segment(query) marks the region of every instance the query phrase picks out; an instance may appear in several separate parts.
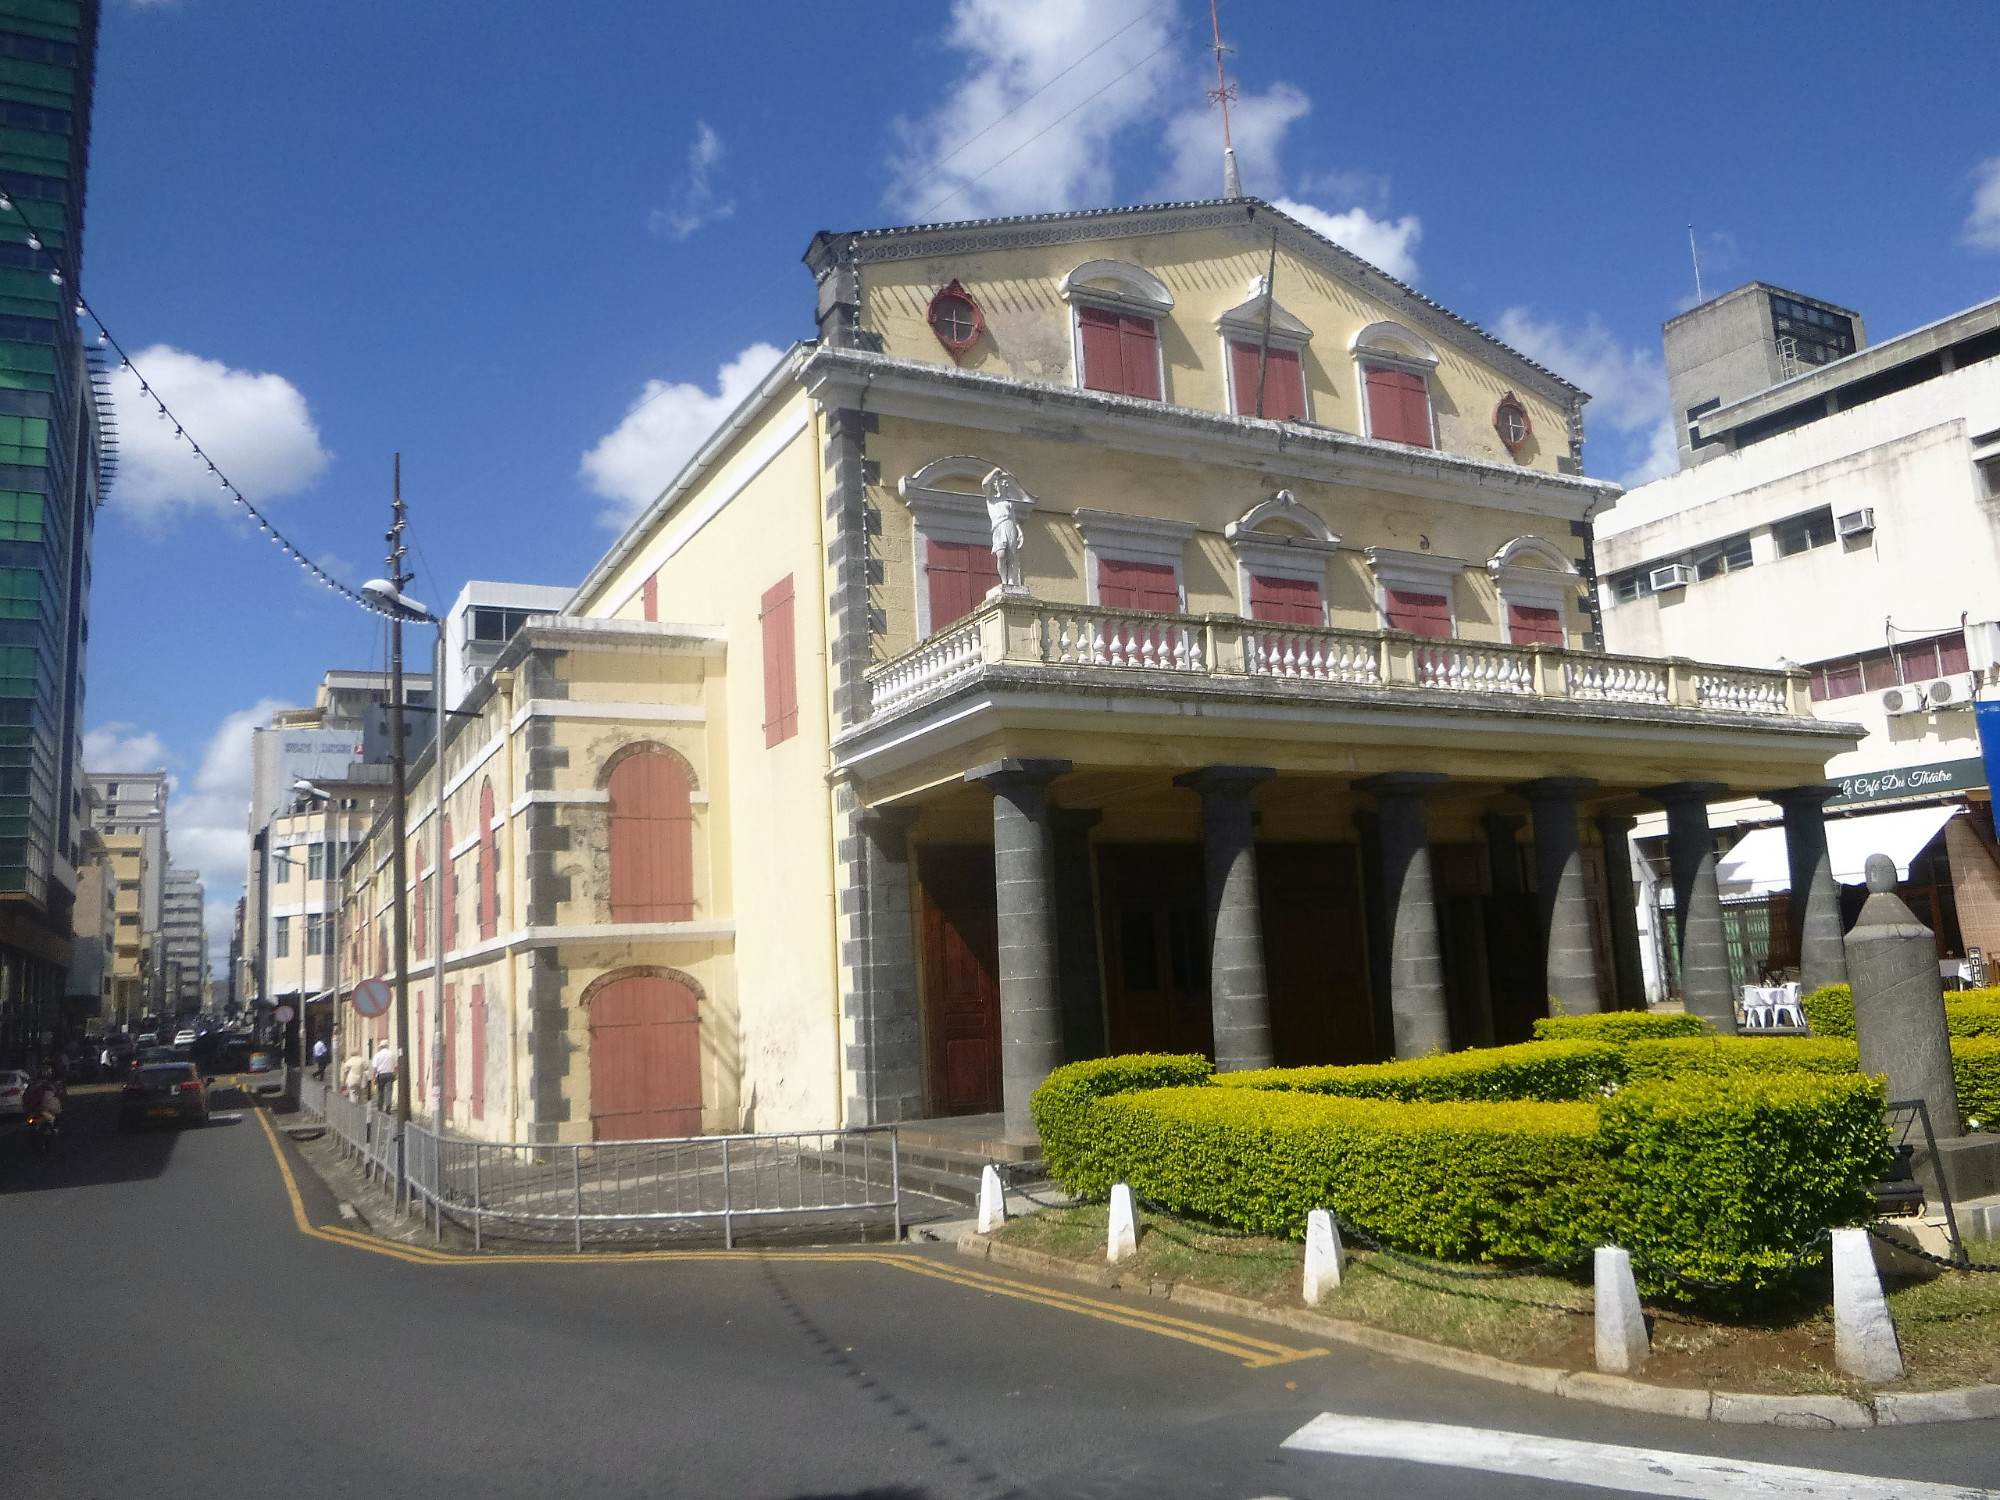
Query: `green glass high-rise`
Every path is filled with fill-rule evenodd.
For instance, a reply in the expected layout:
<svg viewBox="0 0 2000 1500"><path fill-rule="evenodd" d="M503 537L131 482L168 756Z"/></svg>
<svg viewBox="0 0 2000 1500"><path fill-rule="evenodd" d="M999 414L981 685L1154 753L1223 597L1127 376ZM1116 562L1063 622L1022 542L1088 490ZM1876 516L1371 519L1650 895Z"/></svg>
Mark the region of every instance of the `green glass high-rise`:
<svg viewBox="0 0 2000 1500"><path fill-rule="evenodd" d="M9 206L0 208L0 1067L51 1041L63 1030L62 999L69 954L80 807L82 710L91 540L103 479L104 440L91 364L74 308L80 273L92 90L99 11L97 0L0 0L0 190Z"/></svg>

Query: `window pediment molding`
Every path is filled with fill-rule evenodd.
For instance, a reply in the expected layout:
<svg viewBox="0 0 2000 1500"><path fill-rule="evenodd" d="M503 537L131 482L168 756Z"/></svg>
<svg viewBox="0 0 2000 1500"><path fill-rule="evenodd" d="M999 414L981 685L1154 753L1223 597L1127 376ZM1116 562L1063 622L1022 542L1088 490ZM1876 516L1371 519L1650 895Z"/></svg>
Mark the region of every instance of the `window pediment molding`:
<svg viewBox="0 0 2000 1500"><path fill-rule="evenodd" d="M992 539L992 525L983 486L988 475L1007 472L991 461L970 455L952 455L933 461L900 480L896 489L913 516L920 542L935 541L990 546ZM1017 518L1023 519L1018 502L1023 499L1031 512L1037 501L1015 480L1012 486L1017 499ZM969 488L946 487L963 484Z"/></svg>
<svg viewBox="0 0 2000 1500"><path fill-rule="evenodd" d="M1328 560L1340 548L1340 538L1314 511L1299 503L1289 490L1280 490L1225 527L1223 533L1238 557L1239 592L1247 602L1249 574L1313 582L1323 589ZM1304 534L1298 535L1259 529L1274 518L1300 528Z"/></svg>
<svg viewBox="0 0 2000 1500"><path fill-rule="evenodd" d="M1108 557L1121 561L1181 566L1186 541L1196 533L1196 523L1084 508L1079 508L1074 515L1089 558Z"/></svg>
<svg viewBox="0 0 2000 1500"><path fill-rule="evenodd" d="M1555 542L1527 533L1510 540L1489 559L1485 568L1495 581L1503 603L1560 610L1585 582L1573 559Z"/></svg>
<svg viewBox="0 0 2000 1500"><path fill-rule="evenodd" d="M1459 573L1470 565L1466 559L1425 552L1414 552L1382 547L1368 547L1364 554L1380 588L1430 594L1453 598L1453 585Z"/></svg>
<svg viewBox="0 0 2000 1500"><path fill-rule="evenodd" d="M1060 295L1068 302L1129 312L1157 318L1171 311L1175 305L1173 294L1163 281L1141 267L1122 261L1099 259L1083 262L1065 275L1059 286Z"/></svg>
<svg viewBox="0 0 2000 1500"><path fill-rule="evenodd" d="M1253 283L1250 297L1244 302L1219 314L1214 325L1227 338L1241 341L1260 342L1264 333L1265 305L1263 279L1260 275ZM1314 336L1311 329L1274 298L1270 311L1270 341L1272 346L1292 352L1301 352Z"/></svg>
<svg viewBox="0 0 2000 1500"><path fill-rule="evenodd" d="M1431 344L1406 326L1389 320L1381 320L1366 326L1355 335L1349 347L1354 358L1363 363L1377 364L1427 375L1439 365L1439 357Z"/></svg>

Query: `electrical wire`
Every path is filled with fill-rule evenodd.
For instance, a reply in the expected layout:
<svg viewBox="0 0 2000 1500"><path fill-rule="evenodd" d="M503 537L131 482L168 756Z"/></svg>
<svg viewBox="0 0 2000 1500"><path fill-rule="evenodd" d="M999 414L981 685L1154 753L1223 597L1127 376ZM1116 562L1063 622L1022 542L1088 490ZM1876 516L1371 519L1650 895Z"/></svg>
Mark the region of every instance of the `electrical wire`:
<svg viewBox="0 0 2000 1500"><path fill-rule="evenodd" d="M194 457L205 464L209 473L229 497L285 555L298 563L302 570L336 594L370 612L387 616L387 609L339 580L293 544L244 494L190 434L140 372L128 352L78 290L70 289L76 313L90 318L99 331L98 345L110 347L121 358L120 370L131 373L143 395L153 403L160 419L173 423L173 440L187 443ZM7 192L0 192L0 212L11 212L26 231L28 246L50 261L49 277L58 287L67 284L61 265L43 242L35 225Z"/></svg>

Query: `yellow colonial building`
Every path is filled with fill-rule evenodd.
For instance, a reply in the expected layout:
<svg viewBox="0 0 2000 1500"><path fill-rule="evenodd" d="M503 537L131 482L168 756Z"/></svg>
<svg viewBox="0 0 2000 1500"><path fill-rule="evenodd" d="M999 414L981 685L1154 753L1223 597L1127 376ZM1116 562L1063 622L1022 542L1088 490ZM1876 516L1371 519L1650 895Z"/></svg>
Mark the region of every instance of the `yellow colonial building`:
<svg viewBox="0 0 2000 1500"><path fill-rule="evenodd" d="M447 745L446 1100L452 1126L487 1136L562 1140L989 1115L1022 1140L1029 1092L1059 1061L1116 1050L1209 1051L1223 1067L1365 1060L1524 1037L1535 1016L1642 1003L1624 831L1637 811L1670 808L1690 1003L1724 1013L1707 799L1812 786L1856 732L1812 717L1802 676L1605 654L1596 646L1588 520L1618 492L1580 473L1580 390L1257 199L827 234L810 245L820 337L794 349L637 519L558 616L535 617L513 637ZM354 974L386 969L387 848L378 837L352 869ZM1795 851L1810 860L1817 803L1804 794ZM434 963L412 950L420 1016ZM413 871L420 927L437 883ZM413 810L431 803L427 766L412 784Z"/></svg>

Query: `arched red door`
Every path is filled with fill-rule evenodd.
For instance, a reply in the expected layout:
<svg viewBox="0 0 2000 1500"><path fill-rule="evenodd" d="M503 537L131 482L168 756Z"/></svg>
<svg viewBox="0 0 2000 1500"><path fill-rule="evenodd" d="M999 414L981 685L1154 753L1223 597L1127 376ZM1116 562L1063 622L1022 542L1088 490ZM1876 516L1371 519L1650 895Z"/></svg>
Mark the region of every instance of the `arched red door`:
<svg viewBox="0 0 2000 1500"><path fill-rule="evenodd" d="M690 921L694 916L691 789L686 769L676 757L654 751L641 751L619 762L609 777L610 815L610 903L613 922Z"/></svg>
<svg viewBox="0 0 2000 1500"><path fill-rule="evenodd" d="M701 1104L698 1004L694 991L685 983L660 975L634 975L598 988L589 999L590 1055L593 1135L597 1140L625 1140L698 1135L701 1131Z"/></svg>

